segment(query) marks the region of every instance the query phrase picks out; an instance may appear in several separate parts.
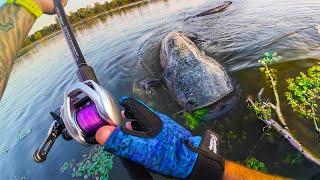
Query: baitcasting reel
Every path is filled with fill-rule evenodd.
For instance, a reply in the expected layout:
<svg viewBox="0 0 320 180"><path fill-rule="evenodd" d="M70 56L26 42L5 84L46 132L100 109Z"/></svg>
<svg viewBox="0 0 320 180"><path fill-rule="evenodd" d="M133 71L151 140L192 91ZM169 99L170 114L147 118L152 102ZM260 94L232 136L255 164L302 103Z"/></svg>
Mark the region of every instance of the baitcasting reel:
<svg viewBox="0 0 320 180"><path fill-rule="evenodd" d="M47 137L40 147L40 148L35 151L33 155L34 160L39 163L45 161L50 150L55 141L61 134L65 140L70 140L74 139L82 145L98 144L95 140L95 133L101 126L108 125L119 126L121 123L121 116L118 104L110 93L92 80L87 80L87 81L75 83L66 90L64 96L64 103L60 110L61 116L56 113L51 112L54 121L50 127Z"/></svg>
<svg viewBox="0 0 320 180"><path fill-rule="evenodd" d="M97 130L104 125L111 125L116 126L120 125L121 121L121 117L119 107L117 103L112 96L108 91L104 89L92 80L88 80L88 81L76 83L70 87L65 91L64 99L64 103L61 110L62 119L68 132L71 137L80 143L84 145L96 144L94 136Z"/></svg>

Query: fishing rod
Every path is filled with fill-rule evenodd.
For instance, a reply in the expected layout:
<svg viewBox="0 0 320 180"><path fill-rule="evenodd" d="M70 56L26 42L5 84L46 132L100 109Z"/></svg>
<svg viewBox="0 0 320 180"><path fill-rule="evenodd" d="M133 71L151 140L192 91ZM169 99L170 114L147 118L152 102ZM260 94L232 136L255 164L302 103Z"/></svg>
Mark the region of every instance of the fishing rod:
<svg viewBox="0 0 320 180"><path fill-rule="evenodd" d="M117 102L110 92L100 86L93 68L87 64L66 16L61 0L54 0L55 11L63 33L77 67L77 75L80 82L74 84L67 88L64 94L64 101L59 113L50 112L51 115L54 121L50 127L46 138L40 146L33 154L33 158L36 162L41 163L45 161L49 152L57 138L61 135L65 140L69 141L73 139L83 145L89 146L90 145L98 144L95 139L95 133L102 126L107 125L120 126L122 121L119 106ZM131 177L135 179L137 178L152 179L151 175L141 166L136 164L129 160L121 159L123 164L128 170Z"/></svg>
<svg viewBox="0 0 320 180"><path fill-rule="evenodd" d="M84 145L97 144L94 137L95 132L104 125L113 125L118 126L121 122L121 117L119 107L118 105L112 96L111 93L99 86L95 73L92 67L87 64L73 33L62 5L61 0L54 0L55 10L61 28L78 69L77 70L77 75L80 82L76 83L68 88L65 92L64 97L64 102L61 108L61 118L55 113L51 112L54 121L49 130L48 136L42 144L39 149L37 149L33 155L35 162L44 162L50 150L56 139L62 134L65 140L69 140L74 139Z"/></svg>

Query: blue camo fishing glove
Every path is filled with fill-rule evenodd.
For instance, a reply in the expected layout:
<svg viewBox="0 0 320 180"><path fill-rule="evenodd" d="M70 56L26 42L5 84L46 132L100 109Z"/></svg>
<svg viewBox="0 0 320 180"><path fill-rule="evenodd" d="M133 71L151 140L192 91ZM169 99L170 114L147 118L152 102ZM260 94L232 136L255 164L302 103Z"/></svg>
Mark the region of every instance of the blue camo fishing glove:
<svg viewBox="0 0 320 180"><path fill-rule="evenodd" d="M157 173L177 178L198 179L221 179L224 169L224 160L218 154L218 136L210 130L207 130L203 138L198 136L194 136L187 130L165 115L155 111L140 101L126 97L120 99L120 103L125 109L125 114L126 118L135 120L131 122L133 131L125 127L118 127L106 142L105 149L110 152L122 157L127 158L135 162L144 166L148 169Z"/></svg>

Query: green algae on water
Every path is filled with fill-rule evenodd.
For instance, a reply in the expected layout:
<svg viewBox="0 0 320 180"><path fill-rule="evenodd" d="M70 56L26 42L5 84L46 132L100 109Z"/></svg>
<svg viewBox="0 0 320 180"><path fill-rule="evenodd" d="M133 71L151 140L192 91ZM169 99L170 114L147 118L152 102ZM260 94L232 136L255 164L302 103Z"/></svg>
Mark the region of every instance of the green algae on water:
<svg viewBox="0 0 320 180"><path fill-rule="evenodd" d="M83 158L80 162L76 163L74 161L62 163L64 164L61 167L61 172L63 173L69 170L72 170L72 174L71 172L72 177L83 177L81 178L87 179L90 177L97 179L109 179L109 175L113 165L113 160L114 156L110 153L103 150L103 148L104 147L98 146L89 154L85 154L84 153Z"/></svg>
<svg viewBox="0 0 320 180"><path fill-rule="evenodd" d="M1 148L0 151L1 155L5 155L8 154L9 150L9 147L7 146L5 146Z"/></svg>
<svg viewBox="0 0 320 180"><path fill-rule="evenodd" d="M24 176L20 178L20 180L26 180L28 179ZM19 178L16 176L15 175L13 179L15 180L18 180Z"/></svg>
<svg viewBox="0 0 320 180"><path fill-rule="evenodd" d="M23 139L27 136L32 132L32 127L30 126L28 126L24 128L18 132L17 137L18 140L22 140Z"/></svg>

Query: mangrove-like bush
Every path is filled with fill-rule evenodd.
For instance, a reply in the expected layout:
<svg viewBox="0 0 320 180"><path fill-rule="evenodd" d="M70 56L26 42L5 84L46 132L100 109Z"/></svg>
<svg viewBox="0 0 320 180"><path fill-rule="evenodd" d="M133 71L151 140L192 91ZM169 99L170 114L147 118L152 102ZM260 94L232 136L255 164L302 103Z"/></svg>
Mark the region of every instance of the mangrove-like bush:
<svg viewBox="0 0 320 180"><path fill-rule="evenodd" d="M288 142L306 158L320 166L320 159L316 157L295 138L289 130L289 128L287 127L285 119L281 111L279 94L277 90L277 81L276 70L269 67L272 63L280 59L277 53L265 53L263 59L259 60L259 62L262 66L260 69L268 83L270 88L273 90L273 94L276 102L276 105L270 102L262 100L262 96L264 89L262 88L258 94L258 101L254 101L252 98L248 97L247 101L249 105L254 111L259 119L263 121L267 125L266 127L275 129L278 133L284 137ZM295 98L296 96L302 98L300 99L306 98L302 92L306 92L308 96L309 95L314 94L312 95L318 94L319 88L311 89L312 93L307 90L309 88L313 88L318 85L319 81L314 81L312 87L310 84L310 80L306 81L301 79L307 79L306 77L302 72L301 77L297 77L296 80L288 79L289 85L289 90L291 91L286 93L287 99L289 96L291 106L295 107L294 111L295 110L299 112L312 112L312 110L298 111L299 109L303 109L303 106L299 107L300 106L299 102ZM319 67L314 67L308 70L308 76L313 77L319 76ZM311 107L315 108L318 106L315 102L317 101L316 97L310 98L310 102L308 99L304 99L310 103L311 103ZM272 110L274 110L278 118L278 120L283 125L281 125L276 121L272 118ZM305 87L300 89L300 86ZM304 106L308 105L306 102Z"/></svg>
<svg viewBox="0 0 320 180"><path fill-rule="evenodd" d="M285 95L293 111L297 113L301 116L308 119L312 120L316 131L320 133L319 125L320 121L318 114L320 113L319 109L320 93L320 64L316 64L318 65L313 66L307 70L307 73L300 72L299 76L292 78L287 79L288 86L287 88L288 90Z"/></svg>

